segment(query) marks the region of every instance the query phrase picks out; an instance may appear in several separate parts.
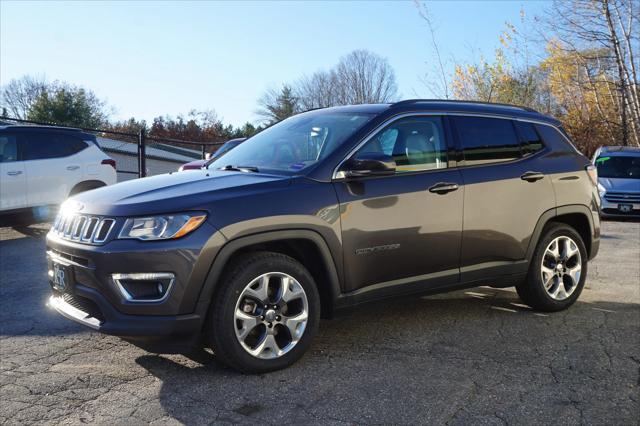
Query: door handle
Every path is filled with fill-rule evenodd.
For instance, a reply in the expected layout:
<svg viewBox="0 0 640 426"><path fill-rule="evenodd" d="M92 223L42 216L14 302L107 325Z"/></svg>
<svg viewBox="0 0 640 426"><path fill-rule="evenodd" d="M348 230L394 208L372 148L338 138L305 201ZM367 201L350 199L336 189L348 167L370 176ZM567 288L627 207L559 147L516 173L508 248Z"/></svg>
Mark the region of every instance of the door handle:
<svg viewBox="0 0 640 426"><path fill-rule="evenodd" d="M530 171L521 175L521 179L530 182L534 182L540 180L544 178L544 174L540 172L534 172Z"/></svg>
<svg viewBox="0 0 640 426"><path fill-rule="evenodd" d="M20 175L24 172L21 171L11 171L7 172L7 175L11 176L15 176Z"/></svg>
<svg viewBox="0 0 640 426"><path fill-rule="evenodd" d="M453 183L439 182L441 183L437 183L429 188L429 192L440 194L445 194L450 192L455 191L459 188L458 184L454 183Z"/></svg>
<svg viewBox="0 0 640 426"><path fill-rule="evenodd" d="M70 171L72 171L76 170L80 168L80 166L74 165L70 166L67 166L66 169Z"/></svg>

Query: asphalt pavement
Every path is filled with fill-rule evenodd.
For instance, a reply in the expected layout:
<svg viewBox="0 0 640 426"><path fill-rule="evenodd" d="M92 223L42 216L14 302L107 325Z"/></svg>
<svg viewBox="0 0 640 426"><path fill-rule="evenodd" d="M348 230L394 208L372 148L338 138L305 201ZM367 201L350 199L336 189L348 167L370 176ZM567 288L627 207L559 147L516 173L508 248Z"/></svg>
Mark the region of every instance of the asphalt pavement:
<svg viewBox="0 0 640 426"><path fill-rule="evenodd" d="M385 301L366 305L343 317L322 322L313 346L302 360L286 370L255 376L242 375L213 362L203 364L179 355L151 355L115 337L100 335L57 315L45 306L50 290L47 282L44 243L46 224L17 229L0 228L0 424L80 424L218 424L223 423L308 424L562 424L637 425L640 418L640 223L604 222L600 254L589 266L586 288L578 302L567 311L551 314L536 312L521 304L514 291L484 287L435 296Z"/></svg>

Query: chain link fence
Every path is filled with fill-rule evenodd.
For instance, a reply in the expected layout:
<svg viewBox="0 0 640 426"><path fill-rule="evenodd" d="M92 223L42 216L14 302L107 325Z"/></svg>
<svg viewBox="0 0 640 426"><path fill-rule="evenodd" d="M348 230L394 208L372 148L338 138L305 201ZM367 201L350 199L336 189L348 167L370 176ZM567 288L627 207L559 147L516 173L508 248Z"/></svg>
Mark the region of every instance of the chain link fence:
<svg viewBox="0 0 640 426"><path fill-rule="evenodd" d="M118 176L118 181L121 181L175 171L183 164L196 160L205 159L207 154L215 151L224 141L201 142L148 136L143 128L137 133L131 133L102 129L80 128L61 125L55 123L39 122L0 116L0 125L28 125L51 126L78 129L95 135L97 143L104 152L116 161L116 168Z"/></svg>

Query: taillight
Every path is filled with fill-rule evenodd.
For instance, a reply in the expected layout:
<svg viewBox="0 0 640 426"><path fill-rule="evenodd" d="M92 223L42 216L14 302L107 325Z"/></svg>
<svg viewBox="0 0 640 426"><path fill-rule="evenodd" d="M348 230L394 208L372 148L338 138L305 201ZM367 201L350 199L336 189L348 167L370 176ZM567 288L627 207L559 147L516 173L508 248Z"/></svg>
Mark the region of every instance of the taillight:
<svg viewBox="0 0 640 426"><path fill-rule="evenodd" d="M594 186L597 186L598 182L598 175L596 166L592 165L588 165L586 168L587 173L592 182Z"/></svg>
<svg viewBox="0 0 640 426"><path fill-rule="evenodd" d="M102 166L103 165L109 165L113 167L115 171L116 167L116 161L112 159L105 159L101 161Z"/></svg>

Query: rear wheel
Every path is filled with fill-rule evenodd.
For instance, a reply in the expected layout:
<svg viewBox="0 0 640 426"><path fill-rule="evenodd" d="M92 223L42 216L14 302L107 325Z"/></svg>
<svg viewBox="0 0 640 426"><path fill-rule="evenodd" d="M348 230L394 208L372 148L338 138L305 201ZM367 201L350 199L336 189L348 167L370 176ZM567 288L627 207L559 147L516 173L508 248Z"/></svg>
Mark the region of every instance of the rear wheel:
<svg viewBox="0 0 640 426"><path fill-rule="evenodd" d="M584 286L587 270L587 252L583 240L576 230L566 224L554 223L547 227L535 250L526 280L515 287L521 299L530 306L536 309L544 311L559 311L572 305L578 298Z"/></svg>
<svg viewBox="0 0 640 426"><path fill-rule="evenodd" d="M221 282L221 287L214 300L209 325L209 341L217 358L222 362L240 371L248 373L260 373L280 369L291 365L301 357L309 346L318 326L320 310L319 296L314 280L304 266L292 258L282 254L269 252L260 252L245 255L237 259L231 266Z"/></svg>

